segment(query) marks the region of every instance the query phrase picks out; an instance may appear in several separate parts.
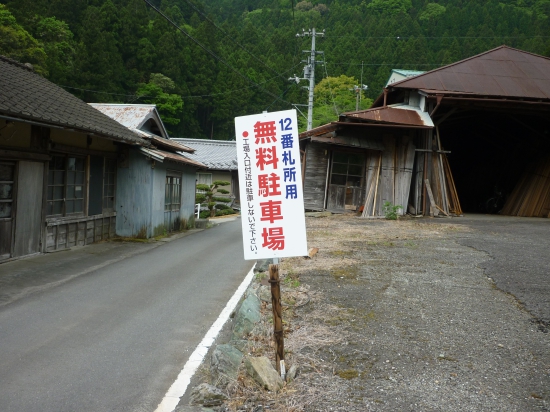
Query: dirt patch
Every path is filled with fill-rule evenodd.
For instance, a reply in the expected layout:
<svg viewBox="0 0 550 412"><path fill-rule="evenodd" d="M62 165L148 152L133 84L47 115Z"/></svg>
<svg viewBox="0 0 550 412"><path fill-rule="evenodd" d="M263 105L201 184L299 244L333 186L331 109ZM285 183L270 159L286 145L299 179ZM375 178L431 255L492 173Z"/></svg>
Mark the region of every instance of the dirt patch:
<svg viewBox="0 0 550 412"><path fill-rule="evenodd" d="M307 219L309 247L319 247L319 252L313 259L295 258L284 259L280 266L283 282L285 347L287 368L297 364L299 374L278 393L270 393L259 388L243 375L226 389L232 400L217 410L336 411L525 411L550 410L550 336L532 321L532 316L516 304L514 297L499 290L478 265L488 259L485 253L459 244L458 239L473 230L466 227L453 224L426 225L414 220L384 221L345 216ZM264 295L262 320L248 344L247 354L273 356L272 332L269 291L258 283L259 293Z"/></svg>

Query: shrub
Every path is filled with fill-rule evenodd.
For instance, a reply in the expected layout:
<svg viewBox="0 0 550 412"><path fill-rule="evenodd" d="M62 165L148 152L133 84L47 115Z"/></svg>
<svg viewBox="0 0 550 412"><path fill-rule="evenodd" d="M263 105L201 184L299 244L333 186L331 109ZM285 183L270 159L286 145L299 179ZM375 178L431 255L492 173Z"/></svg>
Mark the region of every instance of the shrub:
<svg viewBox="0 0 550 412"><path fill-rule="evenodd" d="M196 189L199 190L205 191L205 194L196 194L196 203L206 203L210 213L209 217L213 217L216 215L216 211L215 207L218 202L229 203L231 202L231 199L226 197L216 197L215 195L219 193L222 194L227 194L230 192L220 187L230 185L230 182L224 181L214 181L211 185L201 184L196 184Z"/></svg>
<svg viewBox="0 0 550 412"><path fill-rule="evenodd" d="M384 215L387 220L397 220L398 216L397 212L401 209L402 209L402 206L398 205L394 205L390 202L388 201L384 203L383 207L383 211Z"/></svg>

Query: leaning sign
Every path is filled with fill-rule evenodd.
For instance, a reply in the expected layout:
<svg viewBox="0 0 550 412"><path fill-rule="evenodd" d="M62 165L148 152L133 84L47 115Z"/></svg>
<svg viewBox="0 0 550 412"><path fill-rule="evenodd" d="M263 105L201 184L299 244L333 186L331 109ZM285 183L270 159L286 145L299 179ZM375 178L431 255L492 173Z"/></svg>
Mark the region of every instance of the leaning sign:
<svg viewBox="0 0 550 412"><path fill-rule="evenodd" d="M295 109L240 117L235 118L236 139L240 192L241 214L245 260L250 260L307 255L307 249L300 156L298 137L298 126Z"/></svg>

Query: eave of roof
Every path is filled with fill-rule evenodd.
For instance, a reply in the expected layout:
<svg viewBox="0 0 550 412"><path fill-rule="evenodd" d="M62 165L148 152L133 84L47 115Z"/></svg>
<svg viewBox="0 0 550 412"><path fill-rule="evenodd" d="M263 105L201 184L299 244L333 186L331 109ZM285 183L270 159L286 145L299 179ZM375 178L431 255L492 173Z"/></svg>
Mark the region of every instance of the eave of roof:
<svg viewBox="0 0 550 412"><path fill-rule="evenodd" d="M305 139L312 136L317 136L332 132L337 130L337 126L335 122L332 122L325 125L319 126L315 128L303 132L299 134L299 139Z"/></svg>
<svg viewBox="0 0 550 412"><path fill-rule="evenodd" d="M147 148L140 148L140 151L147 156L157 161L162 162L166 160L188 165L194 166L203 169L208 167L202 163L179 154L163 151L163 150Z"/></svg>
<svg viewBox="0 0 550 412"><path fill-rule="evenodd" d="M449 92L470 93L492 97L546 99L550 99L550 59L546 57L505 46L499 47L471 57L411 78L405 79L388 86L389 90L402 89L420 89L437 91L443 93Z"/></svg>
<svg viewBox="0 0 550 412"><path fill-rule="evenodd" d="M0 56L0 114L24 122L34 122L48 127L57 127L72 130L86 134L96 135L111 140L136 145L149 146L148 142L131 131L58 86L37 74L30 68L4 56Z"/></svg>
<svg viewBox="0 0 550 412"><path fill-rule="evenodd" d="M418 128L433 128L434 125L428 113L422 111L418 108L407 105L396 105L389 106L342 114L340 120L337 124L358 122L372 124L377 124L391 126L410 126Z"/></svg>

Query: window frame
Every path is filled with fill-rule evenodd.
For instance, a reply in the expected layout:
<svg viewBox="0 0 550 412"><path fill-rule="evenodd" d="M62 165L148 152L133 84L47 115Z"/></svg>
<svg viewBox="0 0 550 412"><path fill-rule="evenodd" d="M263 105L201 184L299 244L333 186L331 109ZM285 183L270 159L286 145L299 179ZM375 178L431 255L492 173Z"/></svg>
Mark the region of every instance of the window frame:
<svg viewBox="0 0 550 412"><path fill-rule="evenodd" d="M12 168L12 180L0 180L0 184L11 185L11 189L10 198L2 199L0 197L0 203L6 204L10 203L10 216L0 216L0 220L8 220L13 219L14 211L16 189L17 173L17 163L8 161L0 161L0 164L6 165Z"/></svg>
<svg viewBox="0 0 550 412"><path fill-rule="evenodd" d="M350 187L363 187L364 162L357 153L354 153L342 151L336 151L332 156L330 180L330 184L334 185ZM332 180L336 177L345 177L345 183L336 183ZM350 168L356 168L358 167L362 168L359 174L354 173L350 173ZM339 171L335 172L335 166L345 168L345 173ZM346 156L346 162L340 161L339 156ZM358 179L359 185L354 185L349 183ZM359 163L355 163L352 158L356 156ZM350 181L349 177L355 178Z"/></svg>
<svg viewBox="0 0 550 412"><path fill-rule="evenodd" d="M47 197L46 212L46 218L60 218L86 215L87 209L87 193L88 187L87 176L89 164L88 156L63 153L53 153L48 166L48 175L46 199ZM63 158L63 169L56 167L56 158L59 159ZM55 202L61 202L61 209L59 213L55 213ZM67 211L67 206L69 202L73 202L73 211ZM77 160L82 160L82 170L77 169ZM76 197L77 187L80 187L81 196ZM75 168L71 170L71 159L75 159L74 164ZM81 207L75 212L74 208L81 201ZM73 182L70 182L70 173L74 173L74 177ZM62 172L62 183L56 180ZM61 199L59 192L56 188L62 188ZM69 197L72 191L72 197ZM78 176L82 177L79 180Z"/></svg>
<svg viewBox="0 0 550 412"><path fill-rule="evenodd" d="M102 213L106 213L113 212L116 207L116 187L117 165L117 160L113 158L104 157L103 168L102 198ZM108 188L112 187L112 194L109 194ZM109 202L111 202L111 206L109 208ZM111 176L112 180L108 180Z"/></svg>
<svg viewBox="0 0 550 412"><path fill-rule="evenodd" d="M165 196L164 211L176 211L181 209L182 194L182 174L177 172L172 172L168 171L166 174L165 183ZM178 200L175 203L174 200Z"/></svg>
<svg viewBox="0 0 550 412"><path fill-rule="evenodd" d="M213 179L213 174L211 173L197 173L196 178L197 176L197 180L196 183L199 184L206 184L211 187ZM202 176L209 176L209 183L202 183L200 180L201 175ZM204 194L208 191L196 189L196 193L200 194Z"/></svg>

